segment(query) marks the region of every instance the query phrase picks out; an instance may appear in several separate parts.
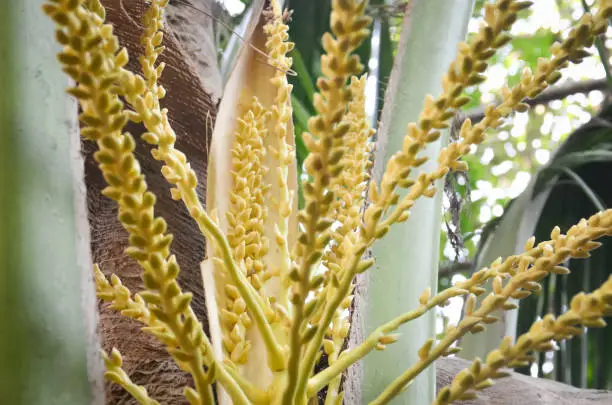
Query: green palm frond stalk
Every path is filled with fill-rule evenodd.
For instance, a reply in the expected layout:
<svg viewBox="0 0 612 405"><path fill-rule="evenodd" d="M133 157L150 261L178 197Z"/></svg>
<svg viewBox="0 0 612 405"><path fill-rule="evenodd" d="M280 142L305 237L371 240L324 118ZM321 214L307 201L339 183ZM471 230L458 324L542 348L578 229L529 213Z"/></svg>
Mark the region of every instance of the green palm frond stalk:
<svg viewBox="0 0 612 405"><path fill-rule="evenodd" d="M91 276L89 249L89 234L83 182L83 163L80 154L76 101L63 91L70 81L62 72L54 56L60 49L53 38L54 26L39 10L44 1L4 1L0 15L0 53L2 60L0 79L0 240L0 401L4 404L27 405L102 405L104 401L102 387L103 368L96 335L95 292Z"/></svg>

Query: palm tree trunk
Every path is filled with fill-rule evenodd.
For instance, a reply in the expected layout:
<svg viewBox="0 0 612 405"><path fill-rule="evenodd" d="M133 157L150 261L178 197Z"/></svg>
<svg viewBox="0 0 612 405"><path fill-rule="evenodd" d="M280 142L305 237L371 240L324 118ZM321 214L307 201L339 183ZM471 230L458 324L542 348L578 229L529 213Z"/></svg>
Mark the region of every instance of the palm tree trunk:
<svg viewBox="0 0 612 405"><path fill-rule="evenodd" d="M162 105L168 109L172 125L177 135L176 147L186 154L199 178L205 180L208 146L217 109L207 92L193 62L189 58L171 28L167 27L164 44L167 48L160 59L168 64L160 81L168 91ZM183 394L183 387L191 383L189 376L181 371L156 339L140 331L141 325L100 304L100 320L99 329L105 350L115 347L124 355L124 367L135 383L146 386L151 397L168 404L186 404ZM165 218L170 232L174 235L172 250L181 266L179 281L183 288L193 293L192 307L200 319L206 326L204 297L199 265L205 254L204 239L182 203L171 200L168 185L160 174L161 164L153 159L148 146L143 141L137 141L136 153L150 190L158 197L156 214ZM94 261L106 275L116 273L132 292L142 291L141 269L135 261L122 253L127 246L127 235L118 221L116 204L101 195L104 180L93 158L95 145L85 141L82 146L86 164L87 198L91 231L91 249ZM140 71L136 57L140 54L141 16L146 6L144 1L103 0L109 22L113 24L122 45L127 47L131 57L129 70ZM134 402L123 389L114 384L106 384L107 405L133 404ZM126 129L138 139L144 127L130 123ZM205 182L201 181L197 192L204 202ZM185 26L191 22L178 19ZM216 67L216 53L211 59Z"/></svg>

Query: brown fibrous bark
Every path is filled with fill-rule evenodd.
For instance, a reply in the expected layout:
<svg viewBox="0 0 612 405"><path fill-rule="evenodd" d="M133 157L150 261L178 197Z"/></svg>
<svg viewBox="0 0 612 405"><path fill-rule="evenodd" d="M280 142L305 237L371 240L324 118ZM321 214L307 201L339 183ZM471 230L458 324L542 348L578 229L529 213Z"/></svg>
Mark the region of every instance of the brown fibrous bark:
<svg viewBox="0 0 612 405"><path fill-rule="evenodd" d="M162 106L168 108L172 126L177 136L176 147L186 154L200 181L197 192L204 203L207 154L216 109L189 59L170 29L166 28L164 43L166 50L159 59L167 64L160 82L168 90ZM107 351L115 347L124 355L124 368L136 384L144 385L152 396L163 404L186 404L183 395L183 387L192 383L189 376L180 370L163 347L156 339L140 330L142 325L123 316L99 301L99 327L103 348ZM205 241L197 226L181 202L173 201L170 197L169 186L160 173L161 163L152 158L148 144L138 138L145 128L140 125L128 124L126 130L132 134L137 142L136 154L150 190L158 197L154 213L166 219L169 232L175 236L171 249L181 267L179 282L183 289L193 293L192 307L206 328L204 296L199 266L205 255ZM128 244L127 233L117 219L117 206L115 202L101 195L105 182L93 158L96 147L92 142L84 141L81 146L85 159L85 172L93 261L98 264L105 275L116 274L132 292L142 291L141 269L137 262L123 253ZM129 70L141 71L136 58L142 53L140 38L142 33L141 18L146 6L145 1L102 0L107 12L107 21L113 24L120 43L128 49L130 56ZM120 386L106 383L106 403L115 405L135 403Z"/></svg>

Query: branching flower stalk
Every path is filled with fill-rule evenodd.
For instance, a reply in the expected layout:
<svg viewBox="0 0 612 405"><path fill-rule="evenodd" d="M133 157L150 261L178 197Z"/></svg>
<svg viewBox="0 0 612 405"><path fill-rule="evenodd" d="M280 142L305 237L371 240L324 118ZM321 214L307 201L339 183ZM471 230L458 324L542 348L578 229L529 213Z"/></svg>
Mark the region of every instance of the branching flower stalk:
<svg viewBox="0 0 612 405"><path fill-rule="evenodd" d="M160 321L152 315L147 304L140 294L136 293L133 299L128 288L123 285L118 277L114 273L111 277L110 283L106 278L97 265L94 265L94 274L97 294L98 298L110 303L110 307L115 310L120 311L122 315L135 320L145 325L144 330L148 328L152 331L156 331L156 337L161 338L163 331L167 339L163 342L171 346L175 341L171 331L168 330L164 323Z"/></svg>
<svg viewBox="0 0 612 405"><path fill-rule="evenodd" d="M228 237L236 262L240 263L251 285L259 291L270 276L266 270L262 259L268 251L268 242L263 236L261 230L268 213L265 200L269 188L261 180L266 169L261 165L265 150L261 141L265 135L265 124L268 114L257 101L253 100L250 108L244 119L239 121L234 148L232 152L235 170L231 175L235 190L231 197L231 209L226 215L233 231ZM251 344L246 337L246 330L251 326L251 320L246 310L246 303L240 296L239 291L231 280L226 280L224 284L226 307L221 309L221 317L224 321L226 334L223 338L223 344L229 358L236 364L245 364Z"/></svg>
<svg viewBox="0 0 612 405"><path fill-rule="evenodd" d="M350 84L350 88L353 98L348 106L348 111L345 119L351 126L345 140L346 150L343 159L344 176L333 178L331 184L337 199L333 205L334 217L339 224L337 229L332 232L332 246L324 255L322 261L328 271L339 274L341 270L340 265L345 255L350 253L359 236L358 231L360 227L366 189L372 162L370 158L373 146L369 141L374 132L369 126L366 116L365 107L365 94L366 76L359 78L353 77ZM330 366L335 363L346 339L350 325L345 314L352 303L352 296L348 295L336 310L323 345L323 349L327 355L327 361ZM317 296L319 304L311 322L317 324L324 308L325 301L332 298L333 290L329 278ZM341 375L337 375L329 384L327 389L326 404L332 404L342 400L339 396Z"/></svg>
<svg viewBox="0 0 612 405"><path fill-rule="evenodd" d="M530 6L530 1L498 0L485 6L485 20L474 39L458 45L458 55L442 79L443 91L439 97L428 96L417 122L409 125L402 149L390 159L379 185L369 179L373 131L368 125L364 108L365 77L359 77L363 67L354 52L367 35L370 18L365 15L366 0L332 0L331 31L323 37L322 76L317 82L319 92L314 99L317 115L311 118L304 139L310 153L304 167L312 180L303 182L305 210L295 212L296 179L291 179L295 162L290 86L286 77L292 62L287 53L292 49L278 0L270 0L252 36L262 36L270 74L266 86L245 85L244 95L233 95L238 101L216 126L229 131L218 135L231 139L227 149L227 197L207 212L196 194L197 178L184 153L175 148L176 136L161 102L167 90L158 82L165 66L157 60L163 49L163 12L169 0L148 0L143 19L141 74L127 70L128 52L120 47L99 0L48 0L43 8L57 25L56 39L64 47L58 57L64 71L78 84L68 90L81 104L81 135L99 146L94 157L108 185L102 193L119 205L118 219L130 235L127 253L141 265L145 290L132 294L114 274L109 280L94 266L97 294L115 310L143 324L143 331L160 339L179 366L193 377L194 385L183 390L190 404L214 404L213 384L217 384L217 400L238 404L305 405L315 402L320 391L327 388L326 405L343 403L341 376L347 368L375 350L382 350L399 339L398 328L457 296L467 296L466 315L456 326L451 326L439 343L431 339L420 348L419 360L382 391L372 404L386 404L399 395L418 375L440 357L457 351L453 344L468 332L476 333L498 320L490 314L497 310L514 308L509 299L521 299L541 289L540 281L551 274L565 275L569 270L560 265L570 258L583 258L600 245L595 239L612 234L612 210L603 211L570 228L565 235L556 227L548 240L535 245L533 238L526 243L525 252L496 262L433 297L429 288L419 298L417 307L381 325L358 346L343 349L350 324L345 312L351 307L353 279L374 263L362 255L394 225L406 221L417 198L434 196L436 183L451 170L467 170L461 158L484 139L487 128L496 128L514 111L525 111L524 98L535 96L560 78L560 70L569 64L581 62L596 36L605 31L612 9L612 0L600 0L596 14L584 16L563 42L552 45L552 59L540 59L534 72L525 69L519 85L502 89L503 103L487 107L484 119L474 126L468 119L462 126L459 139L441 150L436 170L411 178L412 171L427 161L418 155L440 135L460 108L470 101L462 91L483 81L488 59L511 38L508 33L519 12ZM168 234L165 219L154 216L156 198L148 189L133 151L136 142L123 128L130 120L147 128L141 139L150 145L153 158L163 163L161 174L172 185L171 198L182 202L208 240L209 256L215 270L215 316L222 332L208 337L190 306L191 294L183 292L176 281L180 268L171 251L172 236ZM580 327L600 327L611 311L612 279L592 294L575 296L567 314L543 319L515 343L507 340L483 362L478 361L459 374L451 386L441 390L435 405L470 398L504 375L500 368L526 364L532 351L551 350L551 340L568 339L582 332ZM158 404L121 369L121 355L116 351L103 355L109 379L123 386L140 404ZM315 366L323 352L327 355L328 367L314 375ZM492 282L493 292L477 304L487 282ZM409 191L400 199L399 188Z"/></svg>
<svg viewBox="0 0 612 405"><path fill-rule="evenodd" d="M274 204L279 216L275 229L275 241L280 253L278 272L283 288L287 289L290 281L288 277L293 261L290 250L289 239L290 216L293 212L293 205L296 190L291 190L289 186L289 166L296 163L295 152L291 146L288 137L293 136L291 97L292 87L288 82L285 72L290 71L292 60L287 55L294 47L293 43L288 41L288 26L282 22L282 13L278 2L272 2L270 11L266 14L269 21L263 28L268 36L266 48L270 56L270 64L277 68L275 76L271 81L277 90L275 104L270 108L276 126L273 130L277 144L269 147L278 165L276 169L277 175L278 201ZM279 305L288 306L288 296L277 297Z"/></svg>
<svg viewBox="0 0 612 405"><path fill-rule="evenodd" d="M121 368L122 364L122 357L118 350L113 349L110 355L103 351L102 355L104 360L106 369L105 378L120 385L134 398L142 405L160 405L158 402L150 398L145 387L136 385L131 380L125 371Z"/></svg>
<svg viewBox="0 0 612 405"><path fill-rule="evenodd" d="M484 365L479 358L473 362L472 366L461 371L454 379L451 385L440 390L434 405L445 405L460 399L471 399L476 396L475 391L487 388L493 384L492 380L504 377L506 373L500 370L505 367L522 367L527 365L535 359L529 352L554 350L553 341L559 341L572 338L583 333L585 327L592 328L599 328L607 326L603 317L612 315L612 276L600 288L590 294L580 293L572 298L570 305L570 310L556 318L551 314L533 324L528 332L520 336L514 345L509 337L503 340L499 348L489 353Z"/></svg>
<svg viewBox="0 0 612 405"><path fill-rule="evenodd" d="M354 245L352 251L341 264L342 273L339 277L332 273L336 280L332 285L335 290L331 299L327 301L313 341L306 354L305 369L313 366L324 335L334 315L335 310L350 293L352 281L357 274L365 271L374 264L372 259L361 260L363 253L377 240L383 237L394 223L399 223L407 220L415 199L422 196L431 197L435 194L434 181L443 177L449 169L464 170L465 164L458 161L447 161L448 166L439 168L430 175L421 175L416 182L408 178L413 168L422 165L428 159L416 156L428 143L437 140L440 135L439 129L446 128L456 109L467 103L469 99L459 96L467 86L476 84L485 79L480 73L486 69L486 60L492 56L497 48L506 43L510 38L505 32L516 19L517 12L529 6L531 2L511 1L501 1L488 5L486 22L480 29L478 34L469 46L464 44L459 46L460 53L443 79L443 94L435 102L433 97L428 97L418 124L410 124L402 151L391 157L379 188L374 182L370 183L368 198L372 203L366 210L360 232L360 236ZM411 189L409 193L400 203L396 190L398 186ZM398 204L397 208L381 223L383 216L391 206Z"/></svg>
<svg viewBox="0 0 612 405"><path fill-rule="evenodd" d="M291 270L290 279L295 280L290 299L293 309L288 370L289 388L284 397L284 402L302 404L300 398L305 396L307 378L311 373L321 342L313 339L316 335L324 335L329 323L312 324L309 320L320 301L316 298L308 303L310 311L306 311L306 300L310 292L317 289L324 280L321 276L311 278L312 269L319 264L323 251L331 240L331 227L334 221L332 209L337 196L332 186L332 179L339 177L343 170L345 147L344 141L352 126L343 119L347 112L347 106L352 97L351 90L347 83L351 76L359 74L364 69L357 56L351 54L369 34L367 27L372 19L365 15L366 0L333 0L330 23L333 34L327 33L323 36L322 43L326 54L321 57L321 69L324 76L316 80L320 92L314 97L314 106L319 114L308 121L309 132L302 135L310 153L305 162L306 172L312 177L313 181L302 183L306 209L297 215L303 229L295 246L296 267ZM304 347L310 345L304 361Z"/></svg>
<svg viewBox="0 0 612 405"><path fill-rule="evenodd" d="M428 340L419 351L419 362L415 364L390 384L372 404L381 405L387 403L405 387L423 370L436 359L445 354L453 343L469 332L476 333L484 330L484 325L499 321L490 314L499 309L512 309L508 306L510 298L522 299L542 289L539 281L551 274L566 274L570 271L560 265L570 258L587 258L590 251L602 245L594 239L612 234L612 211L607 210L579 223L571 228L566 235L561 234L558 226L551 234L551 240L534 246L535 239L531 238L526 245L524 254L510 257L503 262L499 259L488 269L483 269L472 277L477 279L493 276L493 292L484 299L479 308L474 309L476 295L485 292L481 287L469 287L471 292L466 305L466 316L457 325L447 328L445 336L436 346L433 339ZM462 283L457 283L456 287L462 286ZM508 280L504 286L504 279Z"/></svg>

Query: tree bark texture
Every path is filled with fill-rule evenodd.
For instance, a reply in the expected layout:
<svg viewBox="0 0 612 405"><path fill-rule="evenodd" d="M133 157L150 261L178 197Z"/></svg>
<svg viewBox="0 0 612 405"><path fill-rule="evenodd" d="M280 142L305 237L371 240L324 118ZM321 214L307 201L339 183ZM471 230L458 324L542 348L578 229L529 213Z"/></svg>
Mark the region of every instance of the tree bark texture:
<svg viewBox="0 0 612 405"><path fill-rule="evenodd" d="M197 192L204 203L208 146L217 109L206 91L199 74L176 36L167 27L163 43L167 48L160 58L167 65L160 81L168 92L161 106L168 108L171 124L177 135L176 147L186 154L200 181ZM156 339L140 331L142 325L123 316L99 302L100 318L99 329L105 351L115 347L124 355L124 367L135 383L146 386L152 397L164 404L186 404L183 395L183 387L191 382L189 376L180 370ZM170 198L169 186L161 174L161 163L152 158L149 146L139 138L145 127L131 123L126 128L137 140L136 154L150 190L157 196L156 215L164 217L174 238L171 249L181 267L179 282L183 289L193 293L192 307L206 328L204 296L199 266L205 255L205 241L183 204ZM96 147L93 142L83 141L82 148L85 158L85 169L93 262L98 263L106 277L115 272L132 292L142 291L141 270L137 262L123 253L128 244L127 233L117 219L117 204L100 194L105 182L93 158ZM107 12L107 21L113 24L121 44L128 49L130 56L129 70L140 71L137 57L142 53L140 38L142 31L141 18L146 6L146 1L102 0ZM135 403L124 390L115 384L106 384L107 404L119 405ZM211 59L216 62L216 53Z"/></svg>

